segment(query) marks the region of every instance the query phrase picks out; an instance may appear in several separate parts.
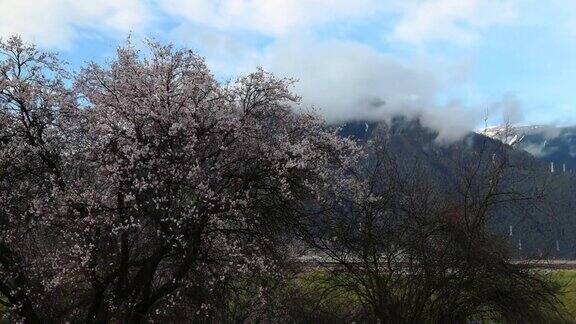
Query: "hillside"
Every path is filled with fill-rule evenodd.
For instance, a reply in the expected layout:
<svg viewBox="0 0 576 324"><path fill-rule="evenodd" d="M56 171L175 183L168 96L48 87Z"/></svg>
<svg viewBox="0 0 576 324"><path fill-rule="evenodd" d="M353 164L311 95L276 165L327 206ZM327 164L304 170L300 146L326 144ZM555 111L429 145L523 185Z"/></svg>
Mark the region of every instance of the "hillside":
<svg viewBox="0 0 576 324"><path fill-rule="evenodd" d="M430 179L441 187L455 186L459 163L477 158L482 150L488 158L494 154L507 154L512 164L518 170L517 181L513 185L526 188L534 187L534 181L546 184L546 197L535 207L527 207L521 211L516 210L512 211L504 207L496 211L490 228L504 237L510 247L512 255L517 258L539 257L558 258L576 258L576 220L570 212L575 206L573 198L576 194L576 178L569 170L576 165L569 160L571 137L571 129L563 130L555 137L547 137L544 147L547 155L533 155L526 149L545 138L540 127L519 129L507 139L498 136L495 129L485 135L472 132L458 142L447 144L435 142L436 134L425 128L415 121L408 121L400 118L392 121L389 125L363 121L349 122L343 125L340 132L342 136L355 138L362 144L384 128L389 135L389 148L399 161L417 161L427 168ZM551 173L549 165L550 160L559 165L566 163L567 173L557 169L555 173ZM533 176L524 178L527 171Z"/></svg>

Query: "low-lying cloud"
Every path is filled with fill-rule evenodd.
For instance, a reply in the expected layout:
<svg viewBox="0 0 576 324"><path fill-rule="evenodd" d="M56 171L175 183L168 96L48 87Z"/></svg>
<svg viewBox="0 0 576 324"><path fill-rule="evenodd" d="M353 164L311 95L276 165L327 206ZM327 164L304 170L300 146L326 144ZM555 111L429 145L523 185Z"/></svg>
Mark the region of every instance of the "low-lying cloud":
<svg viewBox="0 0 576 324"><path fill-rule="evenodd" d="M297 78L296 91L303 96L303 106L313 106L330 122L338 122L352 119L387 120L399 115L420 119L423 125L439 132L438 139L442 141L452 141L460 138L476 127L482 116L481 109L464 106L461 102L455 101L439 104L437 99L450 75L439 75L438 71L419 63L407 63L358 43L345 41L318 41L300 38L276 42L267 49L264 60L266 68L280 75Z"/></svg>

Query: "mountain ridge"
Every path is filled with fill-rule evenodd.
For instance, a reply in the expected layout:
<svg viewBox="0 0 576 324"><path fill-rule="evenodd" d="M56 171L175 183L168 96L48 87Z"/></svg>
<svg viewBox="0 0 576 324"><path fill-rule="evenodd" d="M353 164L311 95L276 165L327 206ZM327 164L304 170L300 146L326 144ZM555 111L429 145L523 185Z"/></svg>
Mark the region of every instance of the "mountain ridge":
<svg viewBox="0 0 576 324"><path fill-rule="evenodd" d="M489 150L488 156L492 156L492 152L506 152L515 165L535 171L535 176L550 183L549 204L542 207L543 211L529 210L514 214L506 210L499 210L490 227L508 241L515 257L521 258L545 256L551 258L576 258L576 220L570 212L576 208L576 174L567 169L566 173L562 173L562 160L555 155L547 156L535 156L525 149L527 145L542 139L542 132L547 128L525 126L522 134L517 128L514 135L518 135L512 145L506 144L499 138L478 132L471 132L460 140L452 143L441 143L436 140L438 134L422 125L417 121L398 118L388 122L352 121L340 125L340 136L354 138L362 145L370 139L380 127L387 132L389 139L389 150L399 161L421 161L429 171L428 178L441 186L450 186L456 183L455 176L457 171L452 159L464 159L470 162L477 158L479 152L485 149ZM566 138L554 139L554 132L546 133L546 141L559 141L561 145ZM557 171L552 173L549 166L551 161L557 161ZM509 237L510 225L514 230L514 235ZM576 128L574 128L574 143L576 146ZM494 133L499 129L491 128Z"/></svg>
<svg viewBox="0 0 576 324"><path fill-rule="evenodd" d="M488 127L483 130L477 130L476 132L500 141L517 149L525 151L537 158L549 163L553 163L559 171L576 171L576 126L563 126L563 127L548 125L530 125L508 126L505 125Z"/></svg>

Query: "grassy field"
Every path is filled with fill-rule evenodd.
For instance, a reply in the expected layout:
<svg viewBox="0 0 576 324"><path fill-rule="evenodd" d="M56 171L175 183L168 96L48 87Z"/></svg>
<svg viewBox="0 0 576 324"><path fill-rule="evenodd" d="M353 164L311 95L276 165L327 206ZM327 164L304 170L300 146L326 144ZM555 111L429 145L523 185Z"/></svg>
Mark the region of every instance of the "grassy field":
<svg viewBox="0 0 576 324"><path fill-rule="evenodd" d="M548 272L550 278L558 283L562 286L562 290L561 299L572 318L576 321L576 270L555 270ZM325 290L328 286L325 276L322 271L312 271L296 279L295 283L300 291L308 295L317 297L318 293ZM360 304L354 294L341 288L337 288L331 291L337 297L326 305L317 305L314 307L327 308L323 311L338 313L340 311L342 312L352 304ZM0 319L6 309L0 303Z"/></svg>
<svg viewBox="0 0 576 324"><path fill-rule="evenodd" d="M549 275L551 280L557 282L562 288L560 299L565 306L571 318L576 322L576 270L543 270ZM323 275L322 271L312 271L300 277L297 282L301 289L306 293L312 295L318 295L318 292L328 288L327 278ZM336 312L343 310L348 306L355 304L360 305L354 294L341 288L337 288L332 291L337 297L329 304L324 306L331 311Z"/></svg>
<svg viewBox="0 0 576 324"><path fill-rule="evenodd" d="M574 319L576 319L576 270L560 270L551 272L552 279L556 281L563 286L563 290L561 298L567 309Z"/></svg>

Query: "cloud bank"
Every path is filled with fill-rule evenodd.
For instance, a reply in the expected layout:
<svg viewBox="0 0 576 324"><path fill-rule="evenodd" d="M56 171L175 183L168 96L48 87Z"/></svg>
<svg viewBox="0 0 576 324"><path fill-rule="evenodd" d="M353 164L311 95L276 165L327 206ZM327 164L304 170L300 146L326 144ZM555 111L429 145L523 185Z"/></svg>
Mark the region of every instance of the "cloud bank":
<svg viewBox="0 0 576 324"><path fill-rule="evenodd" d="M481 119L481 115L478 109L462 106L456 101L440 105L436 101L438 93L444 86L444 79L450 79L447 75L440 76L436 70L417 64L409 64L358 43L342 41L321 41L310 39L291 39L276 43L267 50L264 65L269 69L283 75L297 78L296 92L303 96L303 106L313 106L330 121L335 122L353 119L388 120L395 116L401 115L411 118L420 118L423 124L438 131L440 140L451 141L459 138L474 128Z"/></svg>

